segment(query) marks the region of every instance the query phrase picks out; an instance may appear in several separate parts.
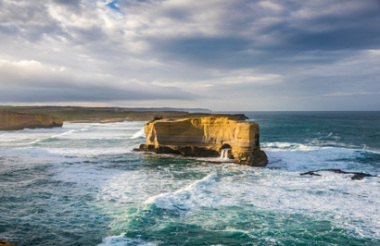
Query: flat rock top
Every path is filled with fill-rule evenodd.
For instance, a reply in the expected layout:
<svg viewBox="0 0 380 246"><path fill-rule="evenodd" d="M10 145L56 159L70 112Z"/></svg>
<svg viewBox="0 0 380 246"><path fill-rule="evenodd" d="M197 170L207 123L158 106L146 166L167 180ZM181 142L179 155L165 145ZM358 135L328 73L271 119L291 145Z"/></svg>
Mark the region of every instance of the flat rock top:
<svg viewBox="0 0 380 246"><path fill-rule="evenodd" d="M190 121L191 123L202 124L221 124L236 123L251 124L255 124L257 123L244 121L234 117L224 116L208 116L204 117L199 117L179 118L171 118L157 119L150 122L149 123L171 122L181 122Z"/></svg>

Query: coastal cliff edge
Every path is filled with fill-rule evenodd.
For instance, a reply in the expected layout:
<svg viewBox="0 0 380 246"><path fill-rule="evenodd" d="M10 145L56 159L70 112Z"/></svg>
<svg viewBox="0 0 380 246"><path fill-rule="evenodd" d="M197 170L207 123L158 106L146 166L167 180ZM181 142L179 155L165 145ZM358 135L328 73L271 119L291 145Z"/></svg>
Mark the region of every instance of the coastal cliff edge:
<svg viewBox="0 0 380 246"><path fill-rule="evenodd" d="M0 130L20 130L26 128L43 128L62 127L63 123L62 118L51 116L44 114L34 114L15 112L12 111L0 110Z"/></svg>

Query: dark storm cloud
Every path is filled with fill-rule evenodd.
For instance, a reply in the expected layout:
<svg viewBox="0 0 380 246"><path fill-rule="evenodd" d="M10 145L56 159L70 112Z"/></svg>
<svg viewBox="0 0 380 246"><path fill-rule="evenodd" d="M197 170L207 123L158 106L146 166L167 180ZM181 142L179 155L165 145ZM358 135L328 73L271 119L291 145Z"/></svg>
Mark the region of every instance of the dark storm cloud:
<svg viewBox="0 0 380 246"><path fill-rule="evenodd" d="M366 2L350 1L314 1L314 4L303 1L236 1L227 12L232 14L220 17L220 22L217 26L221 29L221 33L213 36L191 35L180 38L172 38L161 40L152 39L151 44L166 55L172 54L171 58L196 62L211 62L210 66L243 66L275 62L276 59L292 57L298 53L312 51L328 51L346 50L349 54L349 50L380 49L380 1L371 0ZM259 3L276 3L281 4L282 8L275 12L275 4L271 12L262 7L267 5ZM169 17L183 23L184 18L181 12L169 12ZM278 17L278 21L265 23L269 18ZM260 52L253 54L243 50L259 50ZM354 6L346 9L345 4ZM341 4L341 8L336 7ZM332 61L336 59L331 57Z"/></svg>
<svg viewBox="0 0 380 246"><path fill-rule="evenodd" d="M355 18L350 18L346 16L314 20L312 23L307 23L311 26L325 26L327 30L310 31L306 30L301 30L287 27L279 27L284 31L280 34L284 39L283 43L275 48L278 48L304 51L307 50L350 50L371 49L380 47L380 26L376 24L380 22L380 10L377 10L377 14L375 15L369 11L368 15Z"/></svg>
<svg viewBox="0 0 380 246"><path fill-rule="evenodd" d="M78 4L82 1L80 0L53 0L54 2L67 5L76 5L74 6L80 5Z"/></svg>
<svg viewBox="0 0 380 246"><path fill-rule="evenodd" d="M206 63L213 62L216 60L222 61L227 59L232 61L235 54L239 52L249 48L250 44L249 40L243 38L223 37L214 37L210 38L188 38L168 40L155 40L155 45L158 50L164 50L163 56L169 55L176 56L184 57L186 60L190 61Z"/></svg>
<svg viewBox="0 0 380 246"><path fill-rule="evenodd" d="M71 9L71 10L76 12L80 10L80 5L82 1L83 0L53 0L53 3L55 3L59 4L63 6L65 6Z"/></svg>

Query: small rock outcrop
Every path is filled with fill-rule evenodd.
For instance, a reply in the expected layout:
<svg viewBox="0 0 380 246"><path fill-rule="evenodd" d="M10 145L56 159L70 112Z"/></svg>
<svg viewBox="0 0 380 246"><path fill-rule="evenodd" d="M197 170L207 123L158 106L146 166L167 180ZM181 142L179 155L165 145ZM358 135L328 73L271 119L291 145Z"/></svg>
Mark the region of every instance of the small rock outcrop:
<svg viewBox="0 0 380 246"><path fill-rule="evenodd" d="M215 157L220 156L222 150L226 150L229 159L234 159L236 163L257 166L264 166L268 163L266 154L260 150L259 139L259 124L251 122L240 121L226 117L199 117L197 118L171 119L158 119L145 124L146 144L141 144L138 150L143 151L150 151L158 153L165 153L180 154L184 156L205 157Z"/></svg>
<svg viewBox="0 0 380 246"><path fill-rule="evenodd" d="M341 174L346 174L351 175L351 179L354 180L361 180L366 177L373 177L373 175L362 172L349 172L343 171L340 169L322 169L318 170L305 172L300 174L301 176L305 175L316 176L320 176L322 175L318 172L322 172L324 171L336 173Z"/></svg>
<svg viewBox="0 0 380 246"><path fill-rule="evenodd" d="M43 128L62 127L63 121L61 118L47 115L45 114L34 114L14 112L12 111L0 110L0 130L20 130L26 128Z"/></svg>

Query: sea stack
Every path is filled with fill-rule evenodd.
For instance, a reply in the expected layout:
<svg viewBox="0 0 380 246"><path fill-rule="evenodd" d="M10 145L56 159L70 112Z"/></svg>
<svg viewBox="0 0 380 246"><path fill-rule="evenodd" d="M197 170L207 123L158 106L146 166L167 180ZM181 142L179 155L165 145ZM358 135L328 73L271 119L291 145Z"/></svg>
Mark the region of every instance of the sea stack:
<svg viewBox="0 0 380 246"><path fill-rule="evenodd" d="M180 154L184 156L205 157L215 157L220 156L223 151L228 159L234 159L236 163L254 166L264 166L268 163L266 154L260 150L259 137L259 125L254 122L239 121L228 117L199 117L197 118L169 119L164 119L154 120L145 124L146 144L141 144L138 150L143 151L150 151L158 153L165 153Z"/></svg>
<svg viewBox="0 0 380 246"><path fill-rule="evenodd" d="M0 130L20 130L26 128L43 128L62 127L63 123L62 118L52 116L44 114L36 114L24 113L2 110L0 110Z"/></svg>

